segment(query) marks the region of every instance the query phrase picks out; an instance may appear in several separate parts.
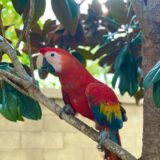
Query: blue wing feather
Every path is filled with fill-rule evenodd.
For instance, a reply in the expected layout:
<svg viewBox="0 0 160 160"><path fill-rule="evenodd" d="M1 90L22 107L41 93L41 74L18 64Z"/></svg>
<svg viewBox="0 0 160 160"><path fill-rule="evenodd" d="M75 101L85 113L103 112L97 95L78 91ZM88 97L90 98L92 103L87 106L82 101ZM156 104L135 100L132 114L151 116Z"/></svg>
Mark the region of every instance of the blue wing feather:
<svg viewBox="0 0 160 160"><path fill-rule="evenodd" d="M116 96L112 90L104 84L100 83L96 82L98 83L91 83L87 86L86 91L86 96L88 100L89 105L93 114L95 118L95 119L100 126L104 127L106 126L115 131L116 131L121 128L122 128L123 123L122 116L121 112L120 105Z"/></svg>
<svg viewBox="0 0 160 160"><path fill-rule="evenodd" d="M96 106L92 104L91 106L91 110L95 118L95 119L99 125L103 127L104 126L106 126L113 130L117 131L118 129L122 128L123 124L122 116L121 115L120 110L116 113L110 109L110 112L108 111L105 112L105 110L107 107L111 107L110 108L114 106L106 106L108 105L104 106L105 105L101 106L103 105Z"/></svg>

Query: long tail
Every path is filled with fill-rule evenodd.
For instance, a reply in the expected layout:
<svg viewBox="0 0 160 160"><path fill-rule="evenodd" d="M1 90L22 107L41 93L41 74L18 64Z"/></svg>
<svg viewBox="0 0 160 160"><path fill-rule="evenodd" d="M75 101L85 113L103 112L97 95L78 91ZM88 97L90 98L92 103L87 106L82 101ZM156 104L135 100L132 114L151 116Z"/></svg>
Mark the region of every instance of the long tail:
<svg viewBox="0 0 160 160"><path fill-rule="evenodd" d="M113 131L109 131L111 136L111 140L120 145L121 147L121 143L119 134L118 130L117 132ZM120 160L120 158L119 158L114 154L107 150L105 150L104 160Z"/></svg>

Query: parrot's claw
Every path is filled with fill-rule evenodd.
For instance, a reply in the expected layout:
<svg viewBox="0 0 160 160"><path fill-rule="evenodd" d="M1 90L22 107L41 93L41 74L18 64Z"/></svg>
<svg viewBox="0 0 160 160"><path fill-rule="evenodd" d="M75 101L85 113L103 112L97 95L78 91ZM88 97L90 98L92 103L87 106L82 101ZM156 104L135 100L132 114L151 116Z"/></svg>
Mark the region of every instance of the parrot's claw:
<svg viewBox="0 0 160 160"><path fill-rule="evenodd" d="M66 104L61 110L59 114L59 116L62 120L62 114L65 113L65 114L74 116L75 114L75 112L70 105Z"/></svg>
<svg viewBox="0 0 160 160"><path fill-rule="evenodd" d="M103 152L104 150L103 146L102 145L103 141L106 139L110 139L110 135L109 132L105 131L100 131L98 138L98 142L99 142L97 146L98 149Z"/></svg>

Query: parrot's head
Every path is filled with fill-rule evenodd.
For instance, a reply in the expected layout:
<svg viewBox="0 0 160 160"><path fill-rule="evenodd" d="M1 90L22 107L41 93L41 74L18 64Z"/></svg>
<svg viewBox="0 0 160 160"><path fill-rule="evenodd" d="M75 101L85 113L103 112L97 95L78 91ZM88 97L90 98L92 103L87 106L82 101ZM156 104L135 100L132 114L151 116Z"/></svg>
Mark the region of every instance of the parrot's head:
<svg viewBox="0 0 160 160"><path fill-rule="evenodd" d="M56 72L61 72L65 64L65 63L69 62L70 58L69 59L70 55L67 51L66 51L62 49L58 48L51 48L47 47L49 48L40 48L39 50L42 55L43 55L45 60L54 68Z"/></svg>

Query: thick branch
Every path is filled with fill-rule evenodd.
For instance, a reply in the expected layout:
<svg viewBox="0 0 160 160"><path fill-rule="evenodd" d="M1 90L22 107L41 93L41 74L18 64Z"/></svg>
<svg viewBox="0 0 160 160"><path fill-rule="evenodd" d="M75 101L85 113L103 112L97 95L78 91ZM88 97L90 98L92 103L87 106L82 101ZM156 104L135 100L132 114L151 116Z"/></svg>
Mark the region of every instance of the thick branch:
<svg viewBox="0 0 160 160"><path fill-rule="evenodd" d="M16 52L10 44L1 36L0 37L0 50L1 50L7 53L8 55L11 59L14 65L16 71L21 78L31 81L31 79L29 75L27 74L22 65L19 61L16 55Z"/></svg>
<svg viewBox="0 0 160 160"><path fill-rule="evenodd" d="M25 20L23 30L21 32L20 36L17 38L19 38L17 43L14 49L15 49L15 52L17 50L23 38L26 31L27 26L28 22L28 18L29 18L28 16Z"/></svg>
<svg viewBox="0 0 160 160"><path fill-rule="evenodd" d="M29 82L7 72L2 70L0 70L0 75L2 75L10 79L15 81L15 82L19 83L28 90L29 96L46 106L47 108L53 112L58 115L60 114L61 108L59 105L57 105L53 99L50 99L43 95L39 89L30 82ZM63 120L64 120L71 125L76 128L87 136L93 140L97 142L98 138L98 132L81 121L75 117L67 115L64 113L61 115ZM103 142L103 146L108 150L114 153L120 158L123 160L136 160L136 158L134 157L120 146L111 141L111 140L108 139Z"/></svg>
<svg viewBox="0 0 160 160"><path fill-rule="evenodd" d="M3 81L4 80L9 84L22 93L27 96L28 96L27 92L18 86L13 82L11 80L4 76L2 76Z"/></svg>
<svg viewBox="0 0 160 160"><path fill-rule="evenodd" d="M34 10L35 0L30 0L30 7L28 16L28 18L29 16L28 21L25 34L27 43L26 42L28 49L28 54L30 61L31 75L32 73L32 79L34 83L35 84L36 84L35 81L34 72L34 68L32 56L31 52L30 39L30 31L33 15L34 17Z"/></svg>
<svg viewBox="0 0 160 160"><path fill-rule="evenodd" d="M144 0L132 0L132 4L141 28L142 30L143 43L142 44L142 57L143 55L142 68L145 76L148 72L155 64L160 58L160 53L159 55L160 47L160 19L159 15L160 11L160 0L147 0L147 6L144 2ZM160 137L159 135L160 127L159 123L160 119L160 111L155 105L153 101L153 97L152 95L153 93L151 88L147 90L146 89L144 96L143 118L143 140L142 155L141 159L147 160L158 159L159 159L160 155L160 148L158 144L160 143Z"/></svg>

